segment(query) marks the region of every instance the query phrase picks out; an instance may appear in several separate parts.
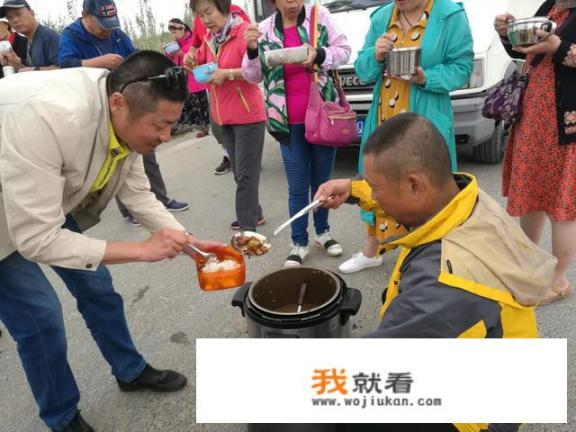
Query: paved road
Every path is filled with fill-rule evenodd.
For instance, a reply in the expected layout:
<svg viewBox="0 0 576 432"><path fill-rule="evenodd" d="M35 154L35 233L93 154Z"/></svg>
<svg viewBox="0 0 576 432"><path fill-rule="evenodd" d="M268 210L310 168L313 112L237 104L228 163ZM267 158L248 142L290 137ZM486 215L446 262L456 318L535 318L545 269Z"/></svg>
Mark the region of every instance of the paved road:
<svg viewBox="0 0 576 432"><path fill-rule="evenodd" d="M204 293L198 287L190 258L183 256L172 261L153 264L131 264L111 267L117 289L124 296L126 312L135 342L151 364L180 370L189 377L190 385L178 394L166 395L121 393L75 308L74 300L51 271L46 272L54 283L63 305L68 335L69 359L82 393L80 404L84 417L100 432L245 432L245 425L200 425L195 423L195 339L210 337L242 337L246 335L245 326L239 312L230 306L231 291ZM234 187L231 175L214 176L212 170L220 160L219 149L211 137L198 140L185 136L167 145L157 153L171 196L191 202L192 209L177 216L192 231L201 237L227 240L231 234L229 223L234 219L233 206ZM38 432L46 430L36 415L37 409L30 393L12 340L5 335L0 340L0 432ZM569 425L529 425L524 432L574 432L576 428L576 359L574 343L576 339L576 300L572 299L537 310L543 337L569 338ZM262 177L261 198L267 221L261 232L267 235L287 217L287 189L277 145L270 139L265 148ZM349 286L361 288L363 295L363 305L355 321L355 334L360 335L377 326L377 307L383 283L390 275L395 255L390 255L383 267L345 277ZM113 204L103 215L103 222L88 233L97 238L135 240L145 238L145 231L126 225ZM362 236L357 219L357 210L351 206L339 211L338 217L332 217L332 231L342 244L347 257L359 248L358 239ZM285 230L274 242L272 252L265 258L249 261L248 280L278 268L288 254L289 230ZM500 197L500 167L464 163L462 168L477 175L483 188L493 196ZM357 150L346 150L339 153L335 176L350 176L355 173ZM334 270L341 260L324 256L320 250L312 250L308 263ZM542 406L555 402L542 395ZM576 285L576 273L573 269L571 280ZM544 375L528 379L547 379Z"/></svg>

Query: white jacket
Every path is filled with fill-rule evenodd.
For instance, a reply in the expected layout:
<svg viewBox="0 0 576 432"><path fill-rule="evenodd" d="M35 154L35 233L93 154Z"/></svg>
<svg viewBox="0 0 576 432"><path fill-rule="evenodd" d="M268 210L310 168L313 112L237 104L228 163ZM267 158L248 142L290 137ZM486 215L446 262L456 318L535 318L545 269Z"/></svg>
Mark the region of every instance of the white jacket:
<svg viewBox="0 0 576 432"><path fill-rule="evenodd" d="M72 214L83 231L99 222L101 213L116 194L143 226L152 233L162 228L185 229L155 197L144 172L142 157L133 152L119 164L108 184L97 194L90 194L90 190L106 157L109 143L109 108L106 90L106 78L109 72L101 69L77 68L65 70L19 74L0 80L0 176L2 188L0 204L0 261L17 249L25 258L32 261L69 268L95 270L103 258L107 242L61 228L67 214Z"/></svg>

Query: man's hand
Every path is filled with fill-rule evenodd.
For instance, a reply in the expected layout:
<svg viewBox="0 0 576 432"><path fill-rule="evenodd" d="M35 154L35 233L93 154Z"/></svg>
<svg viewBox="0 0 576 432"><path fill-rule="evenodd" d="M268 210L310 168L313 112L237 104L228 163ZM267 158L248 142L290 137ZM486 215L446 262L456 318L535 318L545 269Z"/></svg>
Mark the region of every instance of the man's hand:
<svg viewBox="0 0 576 432"><path fill-rule="evenodd" d="M209 84L213 84L219 86L228 78L228 72L224 69L216 69L212 74L207 82Z"/></svg>
<svg viewBox="0 0 576 432"><path fill-rule="evenodd" d="M548 55L547 54L553 55L558 49L560 47L561 41L560 37L554 34L549 33L542 30L537 30L537 34L541 40L540 42L536 44L529 47L514 47L513 50L527 55L531 54L535 55L542 54Z"/></svg>
<svg viewBox="0 0 576 432"><path fill-rule="evenodd" d="M141 252L139 261L150 262L154 262L169 258L173 258L182 252L183 248L188 242L187 234L181 231L172 229L163 229L151 235L148 239L141 243Z"/></svg>
<svg viewBox="0 0 576 432"><path fill-rule="evenodd" d="M116 68L118 66L124 61L123 57L117 54L108 54L91 59L82 61L82 65L85 66L109 69L111 70Z"/></svg>
<svg viewBox="0 0 576 432"><path fill-rule="evenodd" d="M319 200L324 201L323 207L327 208L336 209L348 200L351 192L351 179L336 179L334 180L330 180L319 187L315 195L314 200ZM332 195L333 199L329 199Z"/></svg>
<svg viewBox="0 0 576 432"><path fill-rule="evenodd" d="M394 47L396 37L391 33L386 32L375 42L374 52L375 58L379 63L383 62L387 53L391 51Z"/></svg>
<svg viewBox="0 0 576 432"><path fill-rule="evenodd" d="M14 67L16 71L18 71L22 68L25 67L21 60L21 58L12 51L8 52L10 53L5 54L5 57L7 64Z"/></svg>
<svg viewBox="0 0 576 432"><path fill-rule="evenodd" d="M248 26L244 34L244 37L247 43L248 48L253 49L259 48L258 47L258 40L261 35L258 25L254 24L250 24L252 25Z"/></svg>
<svg viewBox="0 0 576 432"><path fill-rule="evenodd" d="M515 20L514 16L510 14L504 14L502 15L496 15L494 22L494 28L499 35L499 36L503 38L507 38L508 28L509 23Z"/></svg>

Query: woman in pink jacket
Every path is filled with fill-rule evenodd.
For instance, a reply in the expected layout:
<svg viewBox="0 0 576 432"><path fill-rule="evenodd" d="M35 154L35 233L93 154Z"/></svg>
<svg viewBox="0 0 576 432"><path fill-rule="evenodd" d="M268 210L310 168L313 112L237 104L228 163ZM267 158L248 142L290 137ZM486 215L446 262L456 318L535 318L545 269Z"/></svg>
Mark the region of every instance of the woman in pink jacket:
<svg viewBox="0 0 576 432"><path fill-rule="evenodd" d="M236 183L236 220L231 224L231 228L254 231L258 225L262 225L264 220L258 194L264 139L266 117L262 92L257 83L249 83L244 80L241 70L242 61L247 48L244 33L249 24L230 13L231 0L190 0L190 7L209 30L197 54L197 64L216 62L218 66L208 82L211 113L215 122L222 127L224 146L228 152Z"/></svg>
<svg viewBox="0 0 576 432"><path fill-rule="evenodd" d="M209 129L209 109L206 91L206 86L198 83L191 73L188 80L188 88L190 95L183 108L181 117L173 132L180 131L187 128L198 126L200 130L196 134L197 138L205 137L208 133ZM184 56L189 51L192 46L193 38L193 33L189 26L181 20L177 18L173 18L169 22L168 28L174 40L179 46L178 50L173 51L172 45L169 44L165 46L165 53L176 65L181 66L184 64Z"/></svg>

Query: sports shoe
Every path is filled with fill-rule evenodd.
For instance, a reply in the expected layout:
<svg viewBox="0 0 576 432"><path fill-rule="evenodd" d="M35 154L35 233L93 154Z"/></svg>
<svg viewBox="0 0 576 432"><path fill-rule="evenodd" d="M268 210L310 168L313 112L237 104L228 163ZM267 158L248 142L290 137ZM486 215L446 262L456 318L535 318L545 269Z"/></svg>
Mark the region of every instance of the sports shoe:
<svg viewBox="0 0 576 432"><path fill-rule="evenodd" d="M284 267L296 267L301 266L303 262L309 253L309 247L305 246L292 245L292 248L290 254L287 258L284 263Z"/></svg>
<svg viewBox="0 0 576 432"><path fill-rule="evenodd" d="M214 169L214 174L217 175L221 175L225 174L231 170L231 165L230 161L228 157L224 156L222 161L219 166Z"/></svg>
<svg viewBox="0 0 576 432"><path fill-rule="evenodd" d="M330 234L327 232L321 235L315 235L314 240L317 245L324 247L328 256L336 257L342 255L342 248L340 244L335 240L331 238Z"/></svg>
<svg viewBox="0 0 576 432"><path fill-rule="evenodd" d="M230 228L234 230L240 230L240 226L238 221L236 220L230 224ZM259 217L257 221L256 226L261 226L265 224L266 222L265 218L262 216L260 217Z"/></svg>
<svg viewBox="0 0 576 432"><path fill-rule="evenodd" d="M189 209L189 204L186 202L180 202L176 200L172 199L171 198L165 206L166 209L172 212L178 212L185 211Z"/></svg>
<svg viewBox="0 0 576 432"><path fill-rule="evenodd" d="M96 432L91 426L86 423L80 414L80 411L77 411L76 415L73 418L68 424L61 432ZM52 431L56 431L53 428Z"/></svg>
<svg viewBox="0 0 576 432"><path fill-rule="evenodd" d="M345 273L354 273L368 268L380 266L382 264L383 260L382 256L370 257L365 256L362 252L352 254L352 257L341 264L338 268L340 272Z"/></svg>
<svg viewBox="0 0 576 432"><path fill-rule="evenodd" d="M165 393L174 392L179 390L186 386L187 380L183 375L171 370L157 370L147 364L142 373L133 381L128 384L117 379L117 382L121 390L127 392L142 390L150 390L156 392L161 392Z"/></svg>
<svg viewBox="0 0 576 432"><path fill-rule="evenodd" d="M140 227L141 225L132 214L130 214L125 218L126 220L131 226L136 227Z"/></svg>

